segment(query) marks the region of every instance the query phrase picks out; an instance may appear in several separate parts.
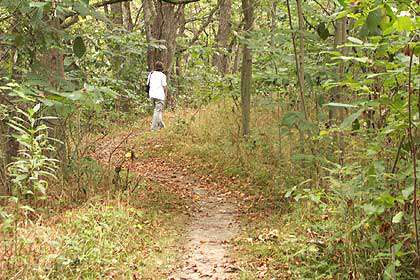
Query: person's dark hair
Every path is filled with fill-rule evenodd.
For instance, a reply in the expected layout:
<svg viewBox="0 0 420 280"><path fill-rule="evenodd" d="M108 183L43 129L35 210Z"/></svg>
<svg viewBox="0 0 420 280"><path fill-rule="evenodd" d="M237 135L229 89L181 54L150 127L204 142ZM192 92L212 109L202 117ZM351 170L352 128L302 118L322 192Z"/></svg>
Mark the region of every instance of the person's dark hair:
<svg viewBox="0 0 420 280"><path fill-rule="evenodd" d="M163 72L163 63L159 61L158 61L156 62L155 63L154 70L157 71Z"/></svg>

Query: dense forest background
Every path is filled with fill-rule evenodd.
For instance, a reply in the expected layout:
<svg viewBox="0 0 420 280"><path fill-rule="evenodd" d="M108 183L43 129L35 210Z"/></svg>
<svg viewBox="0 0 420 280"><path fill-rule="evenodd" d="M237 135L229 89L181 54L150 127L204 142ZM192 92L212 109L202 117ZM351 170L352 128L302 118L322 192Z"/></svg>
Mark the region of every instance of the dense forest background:
<svg viewBox="0 0 420 280"><path fill-rule="evenodd" d="M127 268L132 256L152 247L175 229L152 234L172 223L157 213L176 211L145 203L154 191L139 181L126 163L164 151L173 156L194 158L211 164L200 168L203 174L220 174L238 181L229 187L240 205L242 233L233 246L242 253L236 257L242 264L239 274L243 279L420 279L419 211L418 182L420 175L419 2L406 0L299 0L293 1L241 0L0 0L0 229L0 279L100 278L109 276L109 267L124 279L163 279L155 270L157 265L145 262L144 268ZM147 75L157 60L164 63L169 82L169 93L166 112L168 127L157 135L159 151L127 147L115 165L111 158L120 145L110 148L109 158L98 160L93 153L103 139L116 137L122 131L147 131L151 107L144 89ZM143 195L144 226L139 226L134 205L127 209L104 206L104 201L132 201L139 192ZM114 260L113 230L125 238L124 256ZM129 224L144 232L142 247L127 234ZM99 236L96 220L109 225ZM70 215L64 214L78 205L88 205ZM150 201L173 201L168 197L154 196Z"/></svg>

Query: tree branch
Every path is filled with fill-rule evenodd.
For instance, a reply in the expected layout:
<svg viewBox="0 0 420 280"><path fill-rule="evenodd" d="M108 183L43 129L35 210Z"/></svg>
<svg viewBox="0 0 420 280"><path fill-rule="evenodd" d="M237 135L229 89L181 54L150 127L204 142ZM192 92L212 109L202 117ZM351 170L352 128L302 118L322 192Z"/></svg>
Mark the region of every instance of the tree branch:
<svg viewBox="0 0 420 280"><path fill-rule="evenodd" d="M79 21L79 14L76 12L70 12L64 16L64 19L61 25L61 28L65 29L73 25ZM103 1L90 5L89 4L90 8L96 9L104 6L113 4L127 2L133 0L103 0ZM72 18L69 20L67 19Z"/></svg>
<svg viewBox="0 0 420 280"><path fill-rule="evenodd" d="M200 1L201 0L159 0L166 3L167 3L179 5L182 4L187 4Z"/></svg>
<svg viewBox="0 0 420 280"><path fill-rule="evenodd" d="M214 14L218 11L223 0L219 0L216 6L213 10L211 10L209 14L206 22L202 24L202 25L199 30L195 33L194 37L192 38L188 44L188 46L190 46L194 44L199 38L200 35L207 27L212 21ZM181 49L176 52L181 53L187 50L187 47L185 47Z"/></svg>
<svg viewBox="0 0 420 280"><path fill-rule="evenodd" d="M97 3L91 5L92 8L96 8L103 7L103 6L117 3L124 2L133 1L131 0L104 0L104 1Z"/></svg>

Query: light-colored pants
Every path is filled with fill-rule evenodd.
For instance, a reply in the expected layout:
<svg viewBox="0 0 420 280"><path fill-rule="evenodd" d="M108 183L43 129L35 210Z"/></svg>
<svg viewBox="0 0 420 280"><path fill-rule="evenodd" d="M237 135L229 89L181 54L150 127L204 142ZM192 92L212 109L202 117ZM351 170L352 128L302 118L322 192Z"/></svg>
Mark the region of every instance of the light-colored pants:
<svg viewBox="0 0 420 280"><path fill-rule="evenodd" d="M158 130L165 127L164 123L163 122L163 116L164 102L165 101L154 98L152 98L152 100L154 107L154 111L152 121L151 130Z"/></svg>

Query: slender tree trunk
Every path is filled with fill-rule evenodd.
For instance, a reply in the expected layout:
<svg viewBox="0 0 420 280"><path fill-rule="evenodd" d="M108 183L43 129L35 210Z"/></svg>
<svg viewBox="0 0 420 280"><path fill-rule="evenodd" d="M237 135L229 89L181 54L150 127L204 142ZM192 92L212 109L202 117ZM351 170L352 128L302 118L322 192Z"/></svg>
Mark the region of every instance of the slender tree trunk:
<svg viewBox="0 0 420 280"><path fill-rule="evenodd" d="M240 45L236 43L236 44L233 45L232 49L235 54L233 60L233 64L231 68L231 73L236 73L238 72L240 67L241 58L242 52L241 54L241 49Z"/></svg>
<svg viewBox="0 0 420 280"><path fill-rule="evenodd" d="M153 27L153 16L152 7L153 3L152 0L144 0L143 3L143 11L145 23L146 40L148 44L150 44L153 39L152 29ZM148 71L152 71L154 62L155 61L153 48L149 45L147 50L147 59Z"/></svg>
<svg viewBox="0 0 420 280"><path fill-rule="evenodd" d="M305 53L304 36L305 28L304 23L304 19L302 7L301 0L296 0L297 6L298 19L299 29L299 44L298 63L299 67L298 68L298 77L300 86L301 104L301 109L304 114L306 119L308 119L308 117L305 104L305 91L304 68L304 57Z"/></svg>
<svg viewBox="0 0 420 280"><path fill-rule="evenodd" d="M336 48L337 48L345 43L347 39L347 17L344 17L336 21L335 39L334 43ZM343 133L339 133L336 140L338 144L340 150L339 159L340 164L344 166L345 141ZM345 94L344 93L344 87L338 87L333 90L332 102L344 102L343 98ZM345 111L341 108L338 116L334 116L334 112L332 108L329 113L330 121L331 123L337 122L339 123L343 121L345 116L344 117ZM339 65L337 70L338 74L338 81L341 81L344 77L344 69L345 65L343 60ZM340 51L346 56L346 49L342 48Z"/></svg>
<svg viewBox="0 0 420 280"><path fill-rule="evenodd" d="M110 19L114 25L118 27L118 28L122 28L124 25L123 8L122 3L115 3L110 5ZM117 78L119 78L121 74L121 64L123 63L123 59L119 56L115 56L111 58L112 69L114 73ZM115 101L115 110L128 111L129 103L126 96L122 95ZM115 46L115 52L119 52L120 50L119 46ZM108 26L111 27L113 26Z"/></svg>
<svg viewBox="0 0 420 280"><path fill-rule="evenodd" d="M277 18L277 0L275 0L272 2L271 11L271 16L270 35L270 45L272 49L273 51L275 47L275 38L277 23L276 16Z"/></svg>
<svg viewBox="0 0 420 280"><path fill-rule="evenodd" d="M232 3L232 0L223 0L220 7L219 14L219 24L217 36L216 41L218 53L216 53L213 59L213 63L218 69L220 73L225 74L228 72L228 61L229 57L227 48L229 39L231 32Z"/></svg>
<svg viewBox="0 0 420 280"><path fill-rule="evenodd" d="M335 25L334 47L337 51L339 46L343 44L345 41L345 28L346 28L345 24L345 20L343 17L342 19L338 19L335 24ZM337 87L332 90L331 95L331 99L330 97L331 102L339 102L341 88ZM331 108L329 110L329 122L331 127L335 122L337 117L335 114L335 110L337 109ZM341 78L344 72L344 66L343 62L341 62L337 70L338 75L338 79L342 79Z"/></svg>
<svg viewBox="0 0 420 280"><path fill-rule="evenodd" d="M291 11L290 4L289 0L286 0L286 3L288 15L288 19L290 30L292 31L291 40L292 38L292 43L294 54L296 69L296 73L298 80L299 89L301 102L301 108L302 112L303 112L307 111L302 109L305 108L304 103L305 99L304 94L304 85L301 80L300 77L300 64L297 47L296 39L296 35L293 27Z"/></svg>
<svg viewBox="0 0 420 280"><path fill-rule="evenodd" d="M131 2L125 2L123 3L124 19L124 25L127 30L127 31L131 32L133 29L133 23L131 9Z"/></svg>
<svg viewBox="0 0 420 280"><path fill-rule="evenodd" d="M243 136L247 137L250 132L250 111L251 103L252 81L252 53L249 47L247 42L243 42L243 56L241 76L241 94L242 116L242 130ZM245 26L244 30L246 33L245 39L249 39L251 30L253 30L254 2L253 0L242 0L242 8L244 16Z"/></svg>

